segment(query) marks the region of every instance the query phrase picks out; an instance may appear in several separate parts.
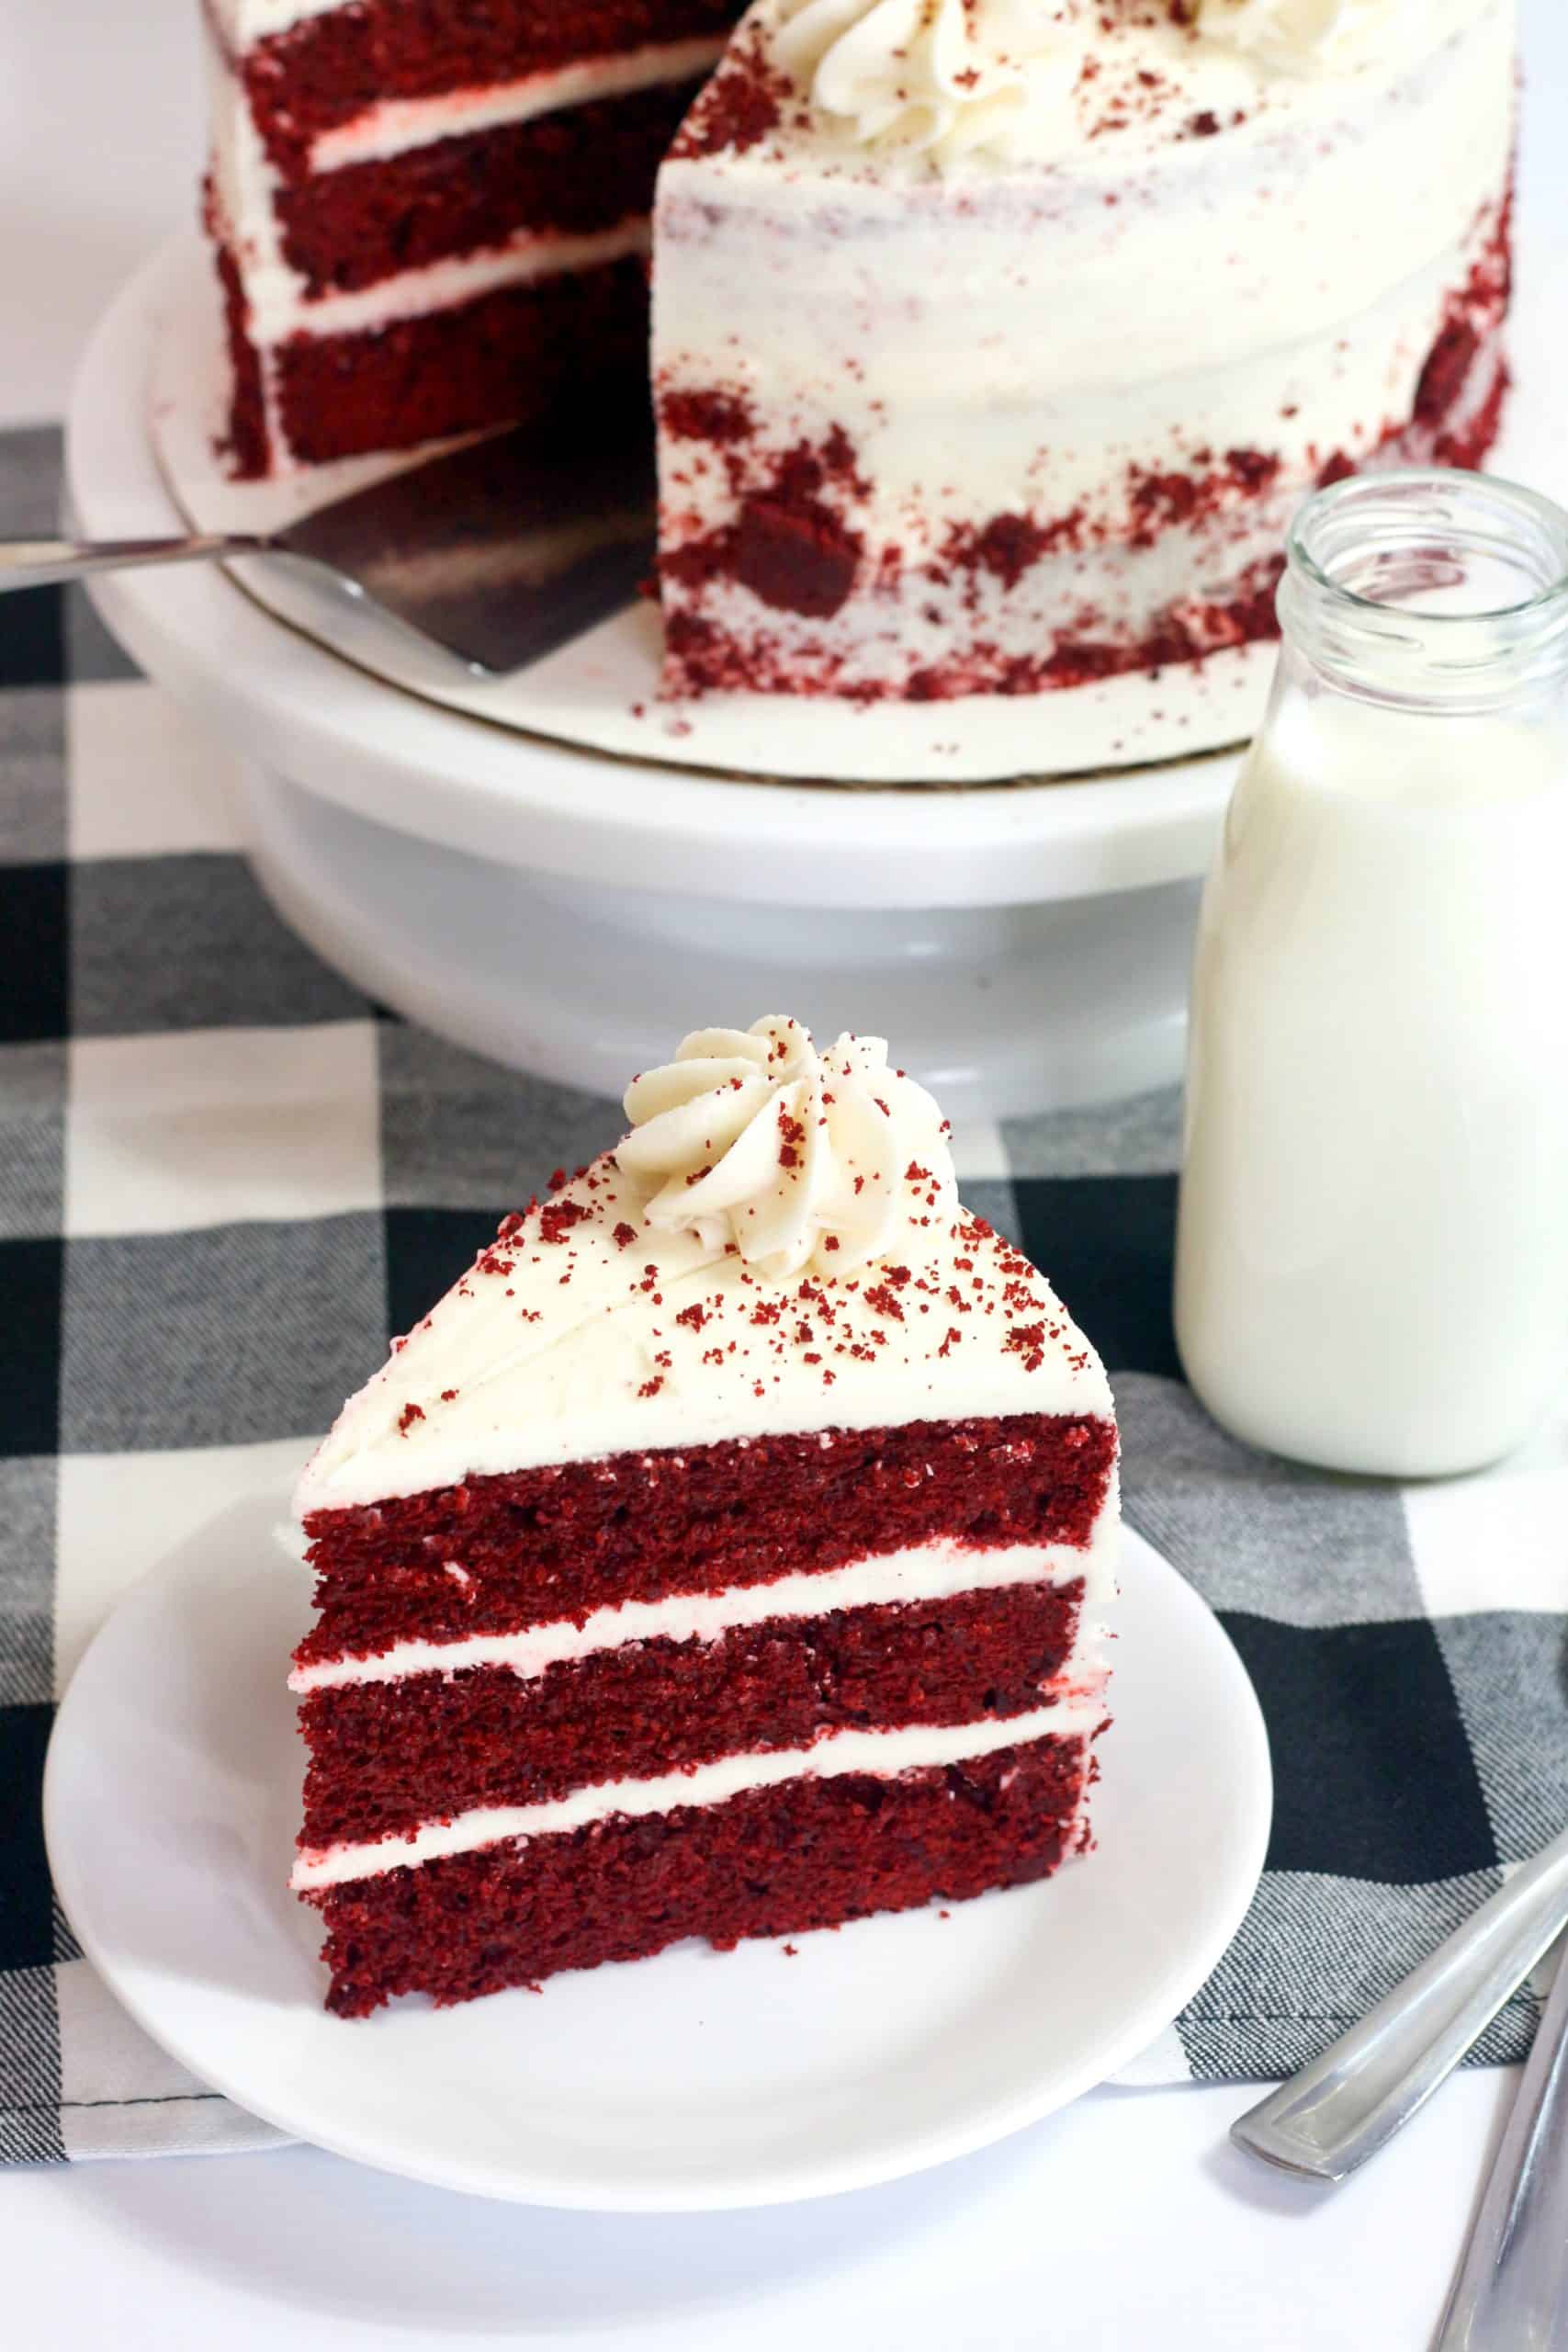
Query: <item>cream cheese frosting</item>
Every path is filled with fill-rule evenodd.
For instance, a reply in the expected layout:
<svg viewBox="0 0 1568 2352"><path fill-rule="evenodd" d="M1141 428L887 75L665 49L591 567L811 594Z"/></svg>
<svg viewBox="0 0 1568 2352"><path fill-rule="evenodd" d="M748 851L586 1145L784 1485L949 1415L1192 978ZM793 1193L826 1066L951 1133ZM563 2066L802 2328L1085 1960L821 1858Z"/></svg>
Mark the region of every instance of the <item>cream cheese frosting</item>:
<svg viewBox="0 0 1568 2352"><path fill-rule="evenodd" d="M624 1101L633 1128L617 1150L618 1164L630 1174L664 1180L644 1212L656 1232L694 1232L706 1246L732 1244L748 1265L784 1278L810 1266L824 1275L844 1275L886 1257L901 1240L951 1220L958 1197L947 1123L927 1091L889 1064L886 1041L844 1035L819 1056L809 1033L788 1017L773 1015L746 1031L706 1030L682 1039L671 1064L635 1079ZM905 1172L918 1163L926 1181L911 1188Z"/></svg>
<svg viewBox="0 0 1568 2352"><path fill-rule="evenodd" d="M1087 53L1086 35L1075 0L788 0L775 51L781 63L809 87L814 107L843 126L860 144L924 153L943 169L969 155L1009 161L1039 150L1068 106Z"/></svg>
<svg viewBox="0 0 1568 2352"><path fill-rule="evenodd" d="M809 96L817 125L856 149L901 153L945 172L967 159L1003 165L1043 162L1076 146L1085 129L1083 107L1100 105L1100 77L1120 38L1134 37L1158 71L1186 50L1201 81L1211 55L1220 63L1227 51L1262 80L1343 75L1420 55L1474 17L1477 0L1191 0L1162 28L1156 16L1124 0L1120 14L1083 0L774 0L769 35L773 58ZM770 17L761 10L751 21L769 28Z"/></svg>
<svg viewBox="0 0 1568 2352"><path fill-rule="evenodd" d="M1308 73L1349 73L1385 62L1401 52L1416 51L1461 13L1443 0L1199 0L1197 21L1200 31L1247 51L1265 67Z"/></svg>
<svg viewBox="0 0 1568 2352"><path fill-rule="evenodd" d="M541 1465L777 1434L871 1428L910 1420L1020 1415L1109 1415L1111 1394L1099 1362L1043 1278L1016 1249L958 1205L940 1114L924 1091L887 1069L879 1041L846 1040L818 1057L800 1025L774 1020L748 1032L698 1032L692 1047L723 1042L733 1053L695 1050L632 1087L632 1136L514 1218L349 1404L305 1471L296 1500L301 1515ZM738 1164L723 1200L682 1216L703 1187L676 1173L707 1162L708 1109L687 1114L716 1093L752 1104L736 1145L758 1129L774 1158ZM824 1176L796 1167L800 1198L778 1206L780 1107L817 1100ZM740 1086L711 1084L714 1064L732 1060ZM750 1261L736 1229L770 1246ZM761 1059L737 1040L766 1041Z"/></svg>

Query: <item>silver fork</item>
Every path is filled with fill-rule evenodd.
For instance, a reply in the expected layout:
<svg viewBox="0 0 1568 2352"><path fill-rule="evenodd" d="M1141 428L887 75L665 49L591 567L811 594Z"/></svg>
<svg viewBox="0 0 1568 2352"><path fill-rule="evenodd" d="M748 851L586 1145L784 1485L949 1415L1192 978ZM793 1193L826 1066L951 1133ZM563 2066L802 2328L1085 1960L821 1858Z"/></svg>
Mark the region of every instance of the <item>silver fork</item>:
<svg viewBox="0 0 1568 2352"><path fill-rule="evenodd" d="M1568 1837L1566 1832L1486 1903L1433 1955L1319 2059L1237 2120L1231 2132L1237 2145L1271 2165L1305 2177L1339 2182L1380 2150L1428 2099L1568 1925Z"/></svg>
<svg viewBox="0 0 1568 2352"><path fill-rule="evenodd" d="M1568 1962L1560 1954L1559 1973L1479 2207L1434 2352L1550 2352L1568 2340Z"/></svg>

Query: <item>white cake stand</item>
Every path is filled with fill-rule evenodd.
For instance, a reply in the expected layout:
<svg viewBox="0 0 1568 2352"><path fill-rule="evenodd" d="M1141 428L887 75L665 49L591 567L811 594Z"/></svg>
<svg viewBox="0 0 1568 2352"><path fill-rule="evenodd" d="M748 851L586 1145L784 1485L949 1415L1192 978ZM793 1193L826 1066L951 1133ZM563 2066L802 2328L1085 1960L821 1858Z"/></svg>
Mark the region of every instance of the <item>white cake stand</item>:
<svg viewBox="0 0 1568 2352"><path fill-rule="evenodd" d="M197 567L119 575L94 583L101 612L134 657L239 755L239 817L261 881L287 920L326 958L390 1006L512 1066L608 1093L691 1025L788 1010L832 1035L841 1025L882 1033L965 1120L1108 1099L1179 1075L1196 888L1237 768L1234 753L1083 781L981 786L852 786L745 779L622 757L494 724L367 674L268 613L223 571ZM139 272L105 319L82 364L68 423L68 485L76 526L96 537L136 537L182 528L147 428L152 363L189 281L189 241L180 240ZM1544 422L1556 351L1530 355Z"/></svg>

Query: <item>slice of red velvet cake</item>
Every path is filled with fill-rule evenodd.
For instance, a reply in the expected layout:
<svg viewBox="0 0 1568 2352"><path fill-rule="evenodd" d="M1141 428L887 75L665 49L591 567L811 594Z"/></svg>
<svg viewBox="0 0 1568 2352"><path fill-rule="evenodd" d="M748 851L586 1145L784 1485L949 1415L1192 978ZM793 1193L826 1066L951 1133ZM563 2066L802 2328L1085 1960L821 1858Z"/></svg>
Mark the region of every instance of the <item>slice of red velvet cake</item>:
<svg viewBox="0 0 1568 2352"><path fill-rule="evenodd" d="M702 1937L721 1947L1040 1879L1084 1845L1092 1743L1107 1714L1097 1611L1113 1590L1117 1435L1104 1373L1042 1277L1016 1250L958 1204L945 1123L876 1040L844 1038L820 1056L797 1023L777 1020L688 1037L671 1065L633 1082L622 1145L515 1216L341 1416L299 1491L319 1609L292 1675L310 1756L295 1887L324 1915L331 2008L354 2017L409 1991L447 2003Z"/></svg>
<svg viewBox="0 0 1568 2352"><path fill-rule="evenodd" d="M649 218L656 170L741 7L736 0L205 0L212 67L212 150L206 206L223 287L232 377L228 433L235 470L246 476L422 443L600 401L618 419L628 388L647 387Z"/></svg>

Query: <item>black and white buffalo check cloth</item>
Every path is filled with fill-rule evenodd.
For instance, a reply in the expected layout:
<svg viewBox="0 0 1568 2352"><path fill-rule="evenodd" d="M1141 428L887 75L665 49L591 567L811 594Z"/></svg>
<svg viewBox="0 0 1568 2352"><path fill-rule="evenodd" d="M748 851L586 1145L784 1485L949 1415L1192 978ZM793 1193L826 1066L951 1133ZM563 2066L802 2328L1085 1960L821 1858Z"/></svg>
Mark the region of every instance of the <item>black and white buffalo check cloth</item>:
<svg viewBox="0 0 1568 2352"><path fill-rule="evenodd" d="M614 1105L504 1074L378 1012L285 931L253 883L223 804L224 757L123 660L73 594L0 599L0 2152L14 2161L258 2146L276 2136L185 2075L141 2035L98 1984L53 1899L39 1827L39 1781L55 1700L115 1598L245 1495L283 1493L309 1442L510 1208L562 1163L584 1159L618 1132ZM1568 1820L1568 1403L1526 1455L1485 1478L1407 1491L1310 1475L1246 1453L1208 1422L1180 1382L1168 1313L1179 1104L1165 1094L1100 1112L968 1132L958 1138L965 1193L1044 1265L1112 1368L1123 1422L1128 1515L1219 1611L1256 1683L1271 1733L1279 1793L1267 1877L1224 1965L1130 2079L1269 2078L1314 2055ZM49 529L57 509L58 437L44 431L0 435L0 532ZM1499 2018L1477 2055L1496 2062L1522 2054L1537 2012L1524 1995ZM750 1019L768 1007L694 1004L694 1016Z"/></svg>

